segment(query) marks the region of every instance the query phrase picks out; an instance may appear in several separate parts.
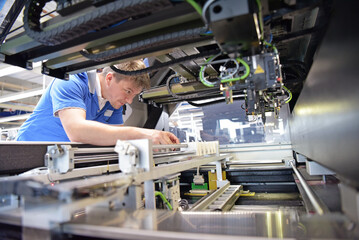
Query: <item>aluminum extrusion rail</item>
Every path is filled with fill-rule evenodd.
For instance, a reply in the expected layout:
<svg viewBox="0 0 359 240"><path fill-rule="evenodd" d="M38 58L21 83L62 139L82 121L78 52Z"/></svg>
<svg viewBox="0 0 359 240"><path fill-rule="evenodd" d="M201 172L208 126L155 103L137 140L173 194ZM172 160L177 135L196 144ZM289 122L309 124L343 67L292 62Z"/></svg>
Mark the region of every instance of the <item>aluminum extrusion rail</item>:
<svg viewBox="0 0 359 240"><path fill-rule="evenodd" d="M75 150L76 155L78 153L115 153L114 147L102 147L98 148L79 148ZM155 149L161 149L180 148L188 148L188 144L163 144L159 145L152 145L152 148Z"/></svg>
<svg viewBox="0 0 359 240"><path fill-rule="evenodd" d="M100 162L105 161L118 160L118 153L115 152L114 148L110 147L104 147L102 148L81 148L75 149L74 153L75 155L74 161L77 165L79 163ZM162 145L154 145L153 144L152 149L162 150L171 149L188 148L188 144L164 144ZM194 152L193 151L187 152L171 151L167 151L169 152L160 152L154 155L155 158L170 156L190 154L194 154ZM93 154L95 153L100 153L97 155L77 155L80 154Z"/></svg>
<svg viewBox="0 0 359 240"><path fill-rule="evenodd" d="M74 163L76 164L80 163L97 162L110 161L114 160L118 160L118 155L116 154L106 154L102 155L98 155L82 156L76 156L74 159Z"/></svg>
<svg viewBox="0 0 359 240"><path fill-rule="evenodd" d="M164 145L160 144L162 145L152 145L152 148L155 149L164 149L179 148L188 148L188 144L162 144Z"/></svg>
<svg viewBox="0 0 359 240"><path fill-rule="evenodd" d="M79 148L75 150L76 155L77 154L94 153L115 153L115 151L113 147L105 147L103 148Z"/></svg>
<svg viewBox="0 0 359 240"><path fill-rule="evenodd" d="M244 189L242 185L232 185L231 186L229 182L227 184L214 192L214 193L199 204L194 206L191 210L192 211L226 211L230 210L235 203L239 196L237 193Z"/></svg>
<svg viewBox="0 0 359 240"><path fill-rule="evenodd" d="M166 153L158 155L155 155L153 156L154 162L156 165L166 163L178 162L185 161L189 160L195 157L197 157L196 152L192 151L190 152L182 152Z"/></svg>

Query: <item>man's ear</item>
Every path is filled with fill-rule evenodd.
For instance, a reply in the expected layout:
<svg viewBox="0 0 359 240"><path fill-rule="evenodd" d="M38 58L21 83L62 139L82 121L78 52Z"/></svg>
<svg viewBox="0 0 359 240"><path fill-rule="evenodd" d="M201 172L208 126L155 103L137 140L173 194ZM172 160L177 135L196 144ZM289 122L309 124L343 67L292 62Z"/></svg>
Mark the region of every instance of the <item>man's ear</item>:
<svg viewBox="0 0 359 240"><path fill-rule="evenodd" d="M107 86L111 86L110 85L113 79L113 74L110 72L106 74L105 81Z"/></svg>

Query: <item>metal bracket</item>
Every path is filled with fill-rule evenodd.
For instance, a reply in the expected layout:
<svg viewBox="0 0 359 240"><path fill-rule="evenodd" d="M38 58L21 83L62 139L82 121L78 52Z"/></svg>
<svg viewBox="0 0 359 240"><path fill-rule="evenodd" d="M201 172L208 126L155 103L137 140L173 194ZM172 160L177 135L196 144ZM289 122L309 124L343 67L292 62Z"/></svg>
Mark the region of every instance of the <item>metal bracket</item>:
<svg viewBox="0 0 359 240"><path fill-rule="evenodd" d="M335 175L335 172L332 171L318 163L313 161L307 160L306 163L306 169L309 175Z"/></svg>
<svg viewBox="0 0 359 240"><path fill-rule="evenodd" d="M135 172L137 168L139 165L139 150L129 142L123 141L118 140L116 146L115 145L115 150L119 155L119 162L120 170L125 173L127 174Z"/></svg>
<svg viewBox="0 0 359 240"><path fill-rule="evenodd" d="M307 161L307 157L297 152L295 152L295 154L297 162L301 163L305 163Z"/></svg>
<svg viewBox="0 0 359 240"><path fill-rule="evenodd" d="M287 168L291 168L291 164L292 162L295 166L296 164L296 163L294 159L292 157L288 156L289 157L284 157L282 160L282 161Z"/></svg>
<svg viewBox="0 0 359 240"><path fill-rule="evenodd" d="M50 173L66 173L72 171L74 168L74 151L78 148L73 148L69 145L57 145L49 146L48 145L47 152L45 155L45 166L49 168Z"/></svg>
<svg viewBox="0 0 359 240"><path fill-rule="evenodd" d="M223 180L222 171L222 163L226 161L224 160L220 160L215 162L216 166L217 182L217 188L220 188L230 183L229 182L228 180Z"/></svg>

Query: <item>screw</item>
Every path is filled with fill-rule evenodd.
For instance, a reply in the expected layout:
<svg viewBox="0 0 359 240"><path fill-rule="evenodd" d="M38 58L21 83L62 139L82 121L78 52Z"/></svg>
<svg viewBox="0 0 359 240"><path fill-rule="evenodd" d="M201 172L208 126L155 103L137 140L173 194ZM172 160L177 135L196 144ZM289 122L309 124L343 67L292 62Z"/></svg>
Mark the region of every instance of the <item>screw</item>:
<svg viewBox="0 0 359 240"><path fill-rule="evenodd" d="M33 68L32 62L26 62L26 69L30 70L34 69Z"/></svg>

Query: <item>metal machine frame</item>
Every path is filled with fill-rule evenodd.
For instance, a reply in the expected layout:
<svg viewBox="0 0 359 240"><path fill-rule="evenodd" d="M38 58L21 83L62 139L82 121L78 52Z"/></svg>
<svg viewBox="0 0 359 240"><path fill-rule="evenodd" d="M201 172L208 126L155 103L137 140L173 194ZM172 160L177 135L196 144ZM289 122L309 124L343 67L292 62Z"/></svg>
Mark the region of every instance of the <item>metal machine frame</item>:
<svg viewBox="0 0 359 240"><path fill-rule="evenodd" d="M280 46L269 45L250 30L244 33L245 39L239 39L237 34L225 34L228 29L222 28L223 20L234 23L229 28L243 24L239 19L251 17L251 30L260 28L260 13L255 4L244 14L229 18L225 13L211 23L202 19L189 4L146 0L142 2L157 2L165 8L152 8L143 15L133 15L131 21L97 32L89 32L79 38L54 46L43 45L22 34L6 41L1 48L3 62L31 69L32 61L49 59L43 65L43 73L66 79L68 74L142 57L157 57L152 69L160 70L174 63L171 69L179 74L172 75L169 70L156 72L154 85L167 84L142 93L142 101L156 105L181 101L210 100L224 93L221 99L229 102L236 98L246 98L248 113L263 114L266 110L279 111L279 103L288 102L284 99L283 78L296 92L297 102L290 102L293 113L291 120L291 144L273 144L225 145L200 143L163 146L154 146L147 140L120 141L115 148L96 148L64 143L42 145L35 155L22 156L18 144L7 144L8 152L0 152L2 163L0 172L9 174L22 172L18 166L10 173L12 157L6 153L15 152L17 161L31 160L24 168L42 167L18 176L6 176L0 179L0 229L6 229L6 235L14 226L24 239L52 238L65 239L70 235L79 239L83 237L107 239L127 238L132 239L235 239L239 236L255 238L275 237L280 238L359 238L359 192L358 165L355 160L358 154L358 87L356 61L358 32L351 27L357 22L356 11L359 3L344 4L340 1L331 1L327 6L320 1L297 2L282 8L268 16L273 28L300 11L300 17L291 23L292 29L302 24L311 27L273 37ZM296 187L300 198L300 206L264 205L232 205L246 197L251 197L250 184L268 186L277 182ZM179 173L201 183L205 172L216 173L216 189L194 205L192 211L184 210L179 190L189 182L179 181ZM112 57L97 61L88 58L111 49L107 43L113 43L114 48L128 47L129 51ZM156 208L156 191L164 194L178 211L170 211ZM189 36L185 33L175 41L164 41L149 48L143 40L155 40L167 36L170 40L189 27ZM69 16L55 18L40 27L50 30ZM260 181L260 171L268 171L276 181ZM212 13L216 12L213 2L226 4L234 0L205 1ZM289 172L291 180L284 182L276 178L280 171ZM214 37L203 34L203 25L213 27ZM101 165L76 168L79 163L97 162ZM313 60L315 50L323 35L325 39ZM205 83L214 86L207 87L198 81L206 72ZM216 60L218 48L227 54ZM227 77L239 78L238 81L221 82ZM332 199L336 200L334 209L326 203ZM267 65L264 73L258 70L260 64ZM295 43L288 49L281 41ZM309 70L309 74L302 91L301 84ZM223 168L226 173L231 181L223 180ZM226 61L219 68L214 61ZM212 74L217 76L213 82L208 81ZM22 149L36 148L29 144ZM243 40L244 49L237 48ZM181 148L175 151L165 151L172 148ZM266 6L262 11L268 12L270 7ZM237 54L244 55L237 62ZM77 14L87 14L87 9ZM335 15L327 14L335 9ZM310 175L304 170L305 164ZM242 185L235 182L239 178ZM133 42L140 46L135 48Z"/></svg>

